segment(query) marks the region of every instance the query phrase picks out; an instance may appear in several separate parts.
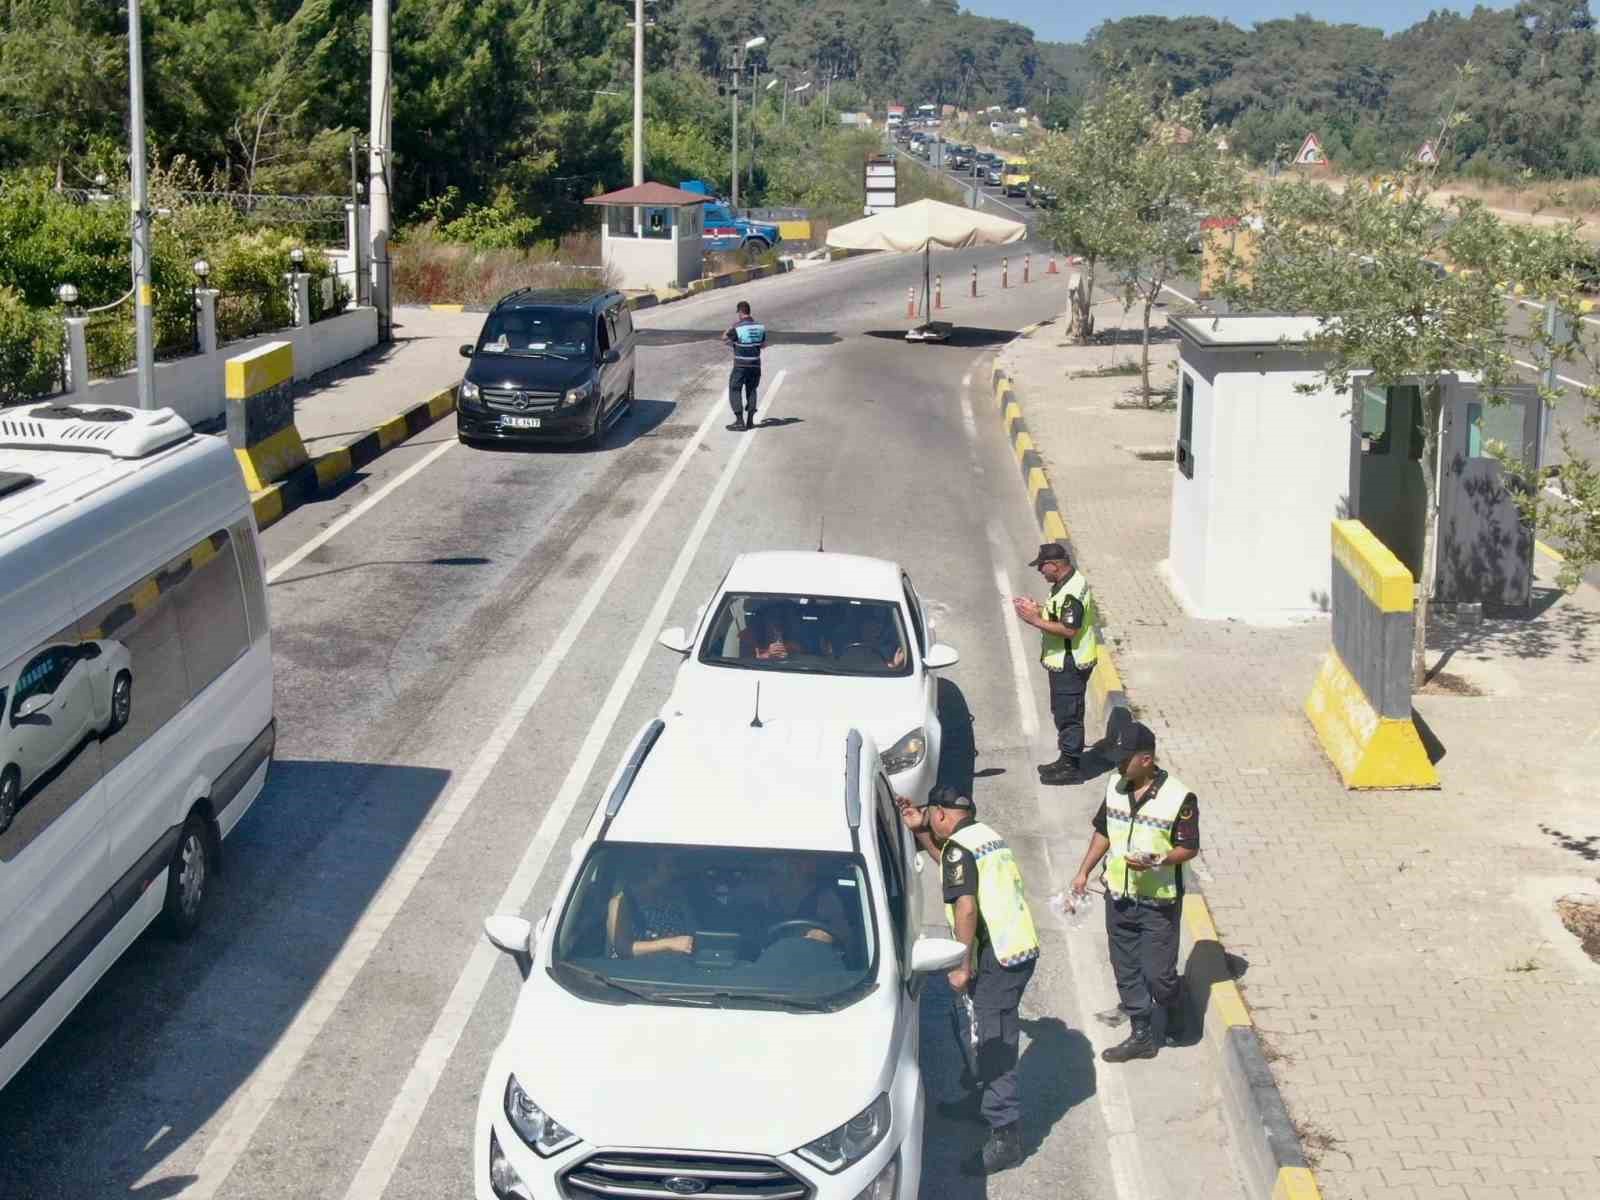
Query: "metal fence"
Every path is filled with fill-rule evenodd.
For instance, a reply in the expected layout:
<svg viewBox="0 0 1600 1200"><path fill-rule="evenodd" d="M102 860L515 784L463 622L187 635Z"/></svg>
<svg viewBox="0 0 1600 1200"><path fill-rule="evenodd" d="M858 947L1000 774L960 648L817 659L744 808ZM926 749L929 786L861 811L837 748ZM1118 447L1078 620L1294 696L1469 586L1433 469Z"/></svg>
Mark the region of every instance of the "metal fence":
<svg viewBox="0 0 1600 1200"><path fill-rule="evenodd" d="M163 312L158 309L155 322L155 356L158 361L167 361L199 353L200 349L198 301L191 289L187 295L188 303L180 310Z"/></svg>
<svg viewBox="0 0 1600 1200"><path fill-rule="evenodd" d="M216 302L217 342L221 345L260 335L290 326L294 323L289 292L285 286L236 286L219 291Z"/></svg>
<svg viewBox="0 0 1600 1200"><path fill-rule="evenodd" d="M85 324L84 331L88 373L91 379L115 377L135 367L137 346L134 322L131 315L120 307L91 315Z"/></svg>
<svg viewBox="0 0 1600 1200"><path fill-rule="evenodd" d="M335 271L321 276L313 276L310 281L310 321L314 323L343 314L356 292L356 271Z"/></svg>
<svg viewBox="0 0 1600 1200"><path fill-rule="evenodd" d="M29 342L25 340L0 345L0 408L46 399L65 390L65 326L57 326L58 333L41 337Z"/></svg>

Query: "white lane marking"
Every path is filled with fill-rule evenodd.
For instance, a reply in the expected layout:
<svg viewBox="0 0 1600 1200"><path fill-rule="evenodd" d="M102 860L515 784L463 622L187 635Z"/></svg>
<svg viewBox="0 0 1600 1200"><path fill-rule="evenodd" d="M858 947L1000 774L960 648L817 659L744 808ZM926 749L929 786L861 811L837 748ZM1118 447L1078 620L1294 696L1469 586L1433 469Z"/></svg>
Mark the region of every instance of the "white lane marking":
<svg viewBox="0 0 1600 1200"><path fill-rule="evenodd" d="M741 438L701 511L614 681L557 795L551 803L494 911L521 912L555 848L555 841L582 794L667 615L754 438ZM471 956L438 1017L346 1193L346 1200L377 1200L386 1190L501 955L481 936L476 938ZM770 413L787 371L780 370L762 400Z"/></svg>
<svg viewBox="0 0 1600 1200"><path fill-rule="evenodd" d="M1009 575L1003 564L1005 556L1004 542L998 525L991 521L986 530L991 553L995 584L1000 598L1001 616L1024 735L1031 746L1039 731L1039 714L1029 674L1029 665L1023 649L1016 615L1012 607L1013 590Z"/></svg>
<svg viewBox="0 0 1600 1200"><path fill-rule="evenodd" d="M975 472L982 473L977 463L975 449L977 437L977 429L974 414L969 395L964 391L962 395L962 413L963 429L972 450L972 460ZM964 385L970 380L970 375L963 381Z"/></svg>
<svg viewBox="0 0 1600 1200"><path fill-rule="evenodd" d="M183 1194L191 1200L212 1200L246 1150L256 1131L457 824L473 802L514 736L609 591L623 565L724 409L720 390L716 392L694 437L687 443L507 711L433 815L413 839L314 990L276 1045L244 1084L237 1101L196 1166L194 1181ZM150 1181L157 1168L153 1167L139 1186Z"/></svg>
<svg viewBox="0 0 1600 1200"><path fill-rule="evenodd" d="M1098 940L1067 930L1065 936L1077 1008L1077 1027L1091 1043L1095 1065L1095 1095L1107 1132L1107 1148L1114 1191L1120 1200L1144 1200L1148 1195L1140 1144L1132 1106L1124 1079L1116 1069L1107 1070L1100 1065L1098 1051L1118 1040L1118 1033L1093 1018L1098 1006L1114 989L1108 962ZM1047 841L1043 847L1052 885L1059 877ZM1042 817L1047 811L1041 788L1034 791L1036 808Z"/></svg>
<svg viewBox="0 0 1600 1200"><path fill-rule="evenodd" d="M1514 296L1510 294L1501 293L1504 299L1511 300L1522 306L1532 308L1542 312L1547 307L1544 303ZM1600 325L1600 319L1587 315L1581 315L1580 320L1591 324Z"/></svg>
<svg viewBox="0 0 1600 1200"><path fill-rule="evenodd" d="M441 445L398 475L355 507L332 523L329 527L294 551L267 571L266 580L269 585L298 565L308 556L329 541L458 444L454 439Z"/></svg>
<svg viewBox="0 0 1600 1200"><path fill-rule="evenodd" d="M1518 359L1511 360L1518 366L1535 374L1542 375L1544 370L1535 364ZM1558 374L1556 377L1559 381L1578 388L1585 388L1591 386L1573 378Z"/></svg>
<svg viewBox="0 0 1600 1200"><path fill-rule="evenodd" d="M961 383L963 388L967 388L971 386L972 376L972 372L968 371L963 377Z"/></svg>

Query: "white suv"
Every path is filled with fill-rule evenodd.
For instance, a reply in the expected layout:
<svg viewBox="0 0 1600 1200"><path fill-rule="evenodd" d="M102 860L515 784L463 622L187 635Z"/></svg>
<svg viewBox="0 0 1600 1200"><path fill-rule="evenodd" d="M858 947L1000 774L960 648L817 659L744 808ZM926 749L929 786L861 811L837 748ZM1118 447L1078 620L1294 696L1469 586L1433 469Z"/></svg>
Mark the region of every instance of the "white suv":
<svg viewBox="0 0 1600 1200"><path fill-rule="evenodd" d="M918 1194L924 1104L919 1066L917 998L926 974L954 966L964 952L958 941L918 937L910 881L914 852L872 741L839 724L773 721L757 725L657 719L641 732L574 850L571 865L538 929L516 916L494 916L485 923L490 941L515 959L524 979L509 1030L492 1057L480 1099L473 1153L478 1200L671 1200L896 1200Z"/></svg>
<svg viewBox="0 0 1600 1200"><path fill-rule="evenodd" d="M690 632L678 627L662 631L659 643L685 656L661 715L728 719L756 712L756 688L762 718L850 721L875 737L896 794L921 802L937 778L942 741L936 672L958 662L957 651L936 641L931 620L906 571L889 560L837 553L776 551L739 555Z"/></svg>

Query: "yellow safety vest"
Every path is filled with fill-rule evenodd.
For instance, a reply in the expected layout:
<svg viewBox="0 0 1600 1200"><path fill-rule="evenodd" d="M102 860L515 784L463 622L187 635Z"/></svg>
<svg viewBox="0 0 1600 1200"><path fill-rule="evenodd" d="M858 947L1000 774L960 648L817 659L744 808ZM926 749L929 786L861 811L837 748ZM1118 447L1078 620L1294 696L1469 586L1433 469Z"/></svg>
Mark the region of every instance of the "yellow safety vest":
<svg viewBox="0 0 1600 1200"><path fill-rule="evenodd" d="M1083 604L1084 616L1077 635L1070 643L1073 663L1080 669L1092 666L1096 662L1099 649L1096 605L1084 574L1075 570L1072 576L1056 589L1042 607L1041 615L1048 621L1060 621L1068 598L1078 599ZM1064 669L1067 662L1067 640L1053 633L1042 632L1041 661L1048 670L1057 671Z"/></svg>
<svg viewBox="0 0 1600 1200"><path fill-rule="evenodd" d="M950 841L969 851L975 859L978 878L977 902L980 916L996 959L1004 966L1016 966L1039 957L1040 946L1030 910L1025 899L1023 879L1011 849L997 833L982 823L972 822L951 834ZM952 934L956 928L954 906L946 904L946 915Z"/></svg>
<svg viewBox="0 0 1600 1200"><path fill-rule="evenodd" d="M1134 871L1127 868L1126 857L1131 850L1164 855L1174 849L1173 828L1189 789L1173 775L1168 775L1154 795L1147 799L1136 814L1132 811L1131 796L1117 788L1120 777L1114 773L1108 781L1105 797L1107 834L1110 845L1104 875L1108 893L1113 896L1168 902L1179 899L1181 864Z"/></svg>

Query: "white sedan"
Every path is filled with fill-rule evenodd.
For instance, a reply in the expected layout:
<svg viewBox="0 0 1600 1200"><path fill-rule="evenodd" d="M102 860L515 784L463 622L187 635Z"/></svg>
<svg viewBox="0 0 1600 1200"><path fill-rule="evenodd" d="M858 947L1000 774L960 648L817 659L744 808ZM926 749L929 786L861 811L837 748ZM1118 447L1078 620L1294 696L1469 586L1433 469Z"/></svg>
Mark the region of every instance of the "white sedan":
<svg viewBox="0 0 1600 1200"><path fill-rule="evenodd" d="M865 727L882 748L882 761L898 794L920 800L937 779L941 741L935 672L958 662L956 651L935 641L931 622L907 574L895 562L867 557L823 552L764 552L739 555L691 630L671 628L660 634L660 644L685 656L662 715L728 719L789 719L847 721Z"/></svg>

